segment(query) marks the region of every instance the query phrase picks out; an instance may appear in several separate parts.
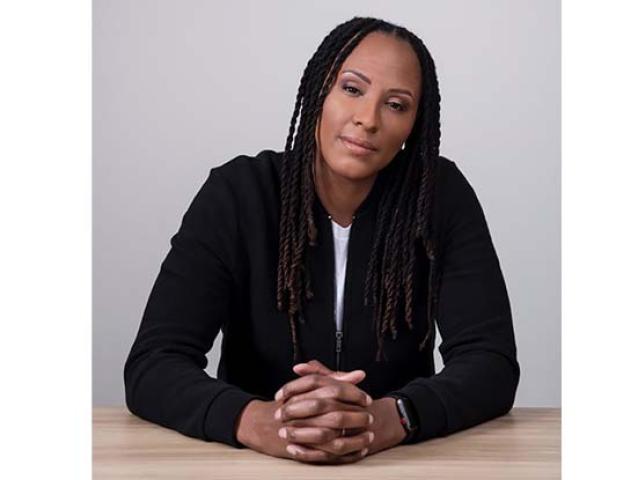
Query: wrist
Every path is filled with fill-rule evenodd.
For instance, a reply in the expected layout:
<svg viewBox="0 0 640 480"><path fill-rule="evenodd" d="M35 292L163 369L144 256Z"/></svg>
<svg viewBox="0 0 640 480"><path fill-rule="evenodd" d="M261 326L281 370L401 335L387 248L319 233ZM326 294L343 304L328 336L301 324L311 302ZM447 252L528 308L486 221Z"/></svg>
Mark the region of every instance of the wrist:
<svg viewBox="0 0 640 480"><path fill-rule="evenodd" d="M255 399L248 403L239 415L236 426L236 437L237 441L247 447L253 448L255 446L256 438L255 433L257 429L256 420L258 417L258 413L266 402Z"/></svg>
<svg viewBox="0 0 640 480"><path fill-rule="evenodd" d="M405 433L401 443L412 443L411 440L417 435L418 425L418 415L410 398L402 393L394 392L387 395L388 397L393 399L396 407L396 412L401 425Z"/></svg>
<svg viewBox="0 0 640 480"><path fill-rule="evenodd" d="M380 419L378 431L375 436L382 435L386 440L385 448L400 444L405 438L407 434L402 424L400 416L397 409L395 399L391 397L383 397L373 402L377 405L378 414L374 414L376 419Z"/></svg>

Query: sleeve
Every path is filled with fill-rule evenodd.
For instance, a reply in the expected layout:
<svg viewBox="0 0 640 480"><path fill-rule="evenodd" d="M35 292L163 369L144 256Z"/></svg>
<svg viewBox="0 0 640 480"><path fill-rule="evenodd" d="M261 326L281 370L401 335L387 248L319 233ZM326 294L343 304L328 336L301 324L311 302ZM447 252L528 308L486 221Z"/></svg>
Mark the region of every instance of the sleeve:
<svg viewBox="0 0 640 480"><path fill-rule="evenodd" d="M512 407L521 372L516 356L516 349L510 304L505 283L483 211L474 190L454 163L440 166L443 173L440 248L442 271L436 320L442 339L439 349L445 366L436 376L416 378L394 393L401 393L409 398L417 411L420 427L418 433L407 443L416 443L430 438L448 435L508 413Z"/></svg>
<svg viewBox="0 0 640 480"><path fill-rule="evenodd" d="M171 247L163 262L150 294L138 332L124 366L124 379L127 408L135 415L192 437L224 443L237 448L245 448L235 437L236 422L246 404L260 396L250 394L235 386L209 376L204 370L207 364L206 354L211 348L218 333L230 317L230 305L233 286L231 273L237 227L230 188L213 168L207 179L196 195L184 216L179 230L171 239Z"/></svg>

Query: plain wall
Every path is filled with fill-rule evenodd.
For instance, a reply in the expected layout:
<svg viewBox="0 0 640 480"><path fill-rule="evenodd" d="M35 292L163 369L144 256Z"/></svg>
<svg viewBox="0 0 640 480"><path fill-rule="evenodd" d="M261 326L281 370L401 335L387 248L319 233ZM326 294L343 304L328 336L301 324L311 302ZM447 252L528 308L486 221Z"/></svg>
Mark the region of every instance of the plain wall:
<svg viewBox="0 0 640 480"><path fill-rule="evenodd" d="M515 406L561 407L560 330L560 4L552 0L345 1L301 2L290 1L122 0L94 0L93 132L93 405L119 405L124 404L123 365L136 333L153 283L183 214L211 169L241 154L254 155L264 149L283 150L302 71L324 36L336 25L356 15L379 17L406 27L422 38L434 58L440 82L442 133L441 154L454 161L474 187L484 210L510 294L521 374ZM221 344L219 336L209 356L208 374L215 376ZM443 366L436 348L437 371Z"/></svg>

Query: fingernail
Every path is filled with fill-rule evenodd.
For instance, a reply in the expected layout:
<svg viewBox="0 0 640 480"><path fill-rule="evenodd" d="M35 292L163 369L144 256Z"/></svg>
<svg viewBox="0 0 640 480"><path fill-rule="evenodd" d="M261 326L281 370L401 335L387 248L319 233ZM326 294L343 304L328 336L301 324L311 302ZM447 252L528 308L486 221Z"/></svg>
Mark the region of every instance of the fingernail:
<svg viewBox="0 0 640 480"><path fill-rule="evenodd" d="M282 412L280 408L279 407L276 411L274 416L276 420L280 420L282 415Z"/></svg>
<svg viewBox="0 0 640 480"><path fill-rule="evenodd" d="M300 449L292 445L288 445L286 448L287 452L294 456L299 455L297 454L301 453Z"/></svg>
<svg viewBox="0 0 640 480"><path fill-rule="evenodd" d="M374 422L374 418L372 414L369 414L369 424L372 424Z"/></svg>
<svg viewBox="0 0 640 480"><path fill-rule="evenodd" d="M363 456L363 457L367 455L365 454L367 454L369 450L366 448L361 451L361 456Z"/></svg>
<svg viewBox="0 0 640 480"><path fill-rule="evenodd" d="M373 432L369 432L368 434L369 442L372 443L375 437L375 434Z"/></svg>
<svg viewBox="0 0 640 480"><path fill-rule="evenodd" d="M366 403L367 405L371 405L373 401L371 397L368 394L366 398Z"/></svg>
<svg viewBox="0 0 640 480"><path fill-rule="evenodd" d="M287 433L286 428L283 427L278 430L278 434L280 438L286 439L287 435Z"/></svg>
<svg viewBox="0 0 640 480"><path fill-rule="evenodd" d="M275 400L277 401L281 399L283 395L283 393L282 389L281 389L277 391L275 395Z"/></svg>

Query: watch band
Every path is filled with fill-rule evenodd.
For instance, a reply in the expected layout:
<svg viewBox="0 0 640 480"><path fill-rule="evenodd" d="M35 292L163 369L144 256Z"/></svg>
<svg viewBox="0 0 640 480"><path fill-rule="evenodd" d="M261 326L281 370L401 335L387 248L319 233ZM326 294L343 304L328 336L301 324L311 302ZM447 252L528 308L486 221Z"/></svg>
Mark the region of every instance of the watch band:
<svg viewBox="0 0 640 480"><path fill-rule="evenodd" d="M397 409L400 417L401 423L406 433L405 437L401 443L403 444L410 443L417 433L419 427L418 416L410 399L404 395L396 393L387 395L395 399Z"/></svg>

